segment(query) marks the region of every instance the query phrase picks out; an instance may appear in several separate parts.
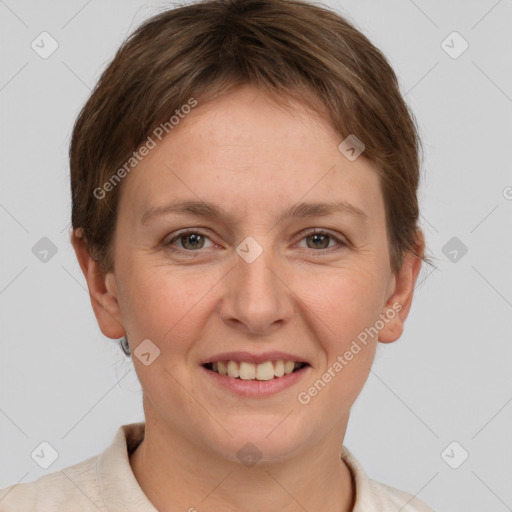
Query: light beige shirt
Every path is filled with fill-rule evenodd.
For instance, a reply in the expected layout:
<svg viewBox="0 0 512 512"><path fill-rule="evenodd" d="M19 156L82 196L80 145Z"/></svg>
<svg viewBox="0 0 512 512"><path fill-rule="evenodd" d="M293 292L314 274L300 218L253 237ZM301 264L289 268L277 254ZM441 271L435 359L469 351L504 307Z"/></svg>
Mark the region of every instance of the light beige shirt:
<svg viewBox="0 0 512 512"><path fill-rule="evenodd" d="M14 484L0 491L0 512L158 512L146 496L136 480L130 465L129 456L143 439L145 423L141 422L120 426L111 444L100 454L56 472L41 477L34 482ZM435 512L429 507L411 495L368 478L362 467L346 447L342 446L340 456L347 464L354 478L356 493L356 501L353 512Z"/></svg>

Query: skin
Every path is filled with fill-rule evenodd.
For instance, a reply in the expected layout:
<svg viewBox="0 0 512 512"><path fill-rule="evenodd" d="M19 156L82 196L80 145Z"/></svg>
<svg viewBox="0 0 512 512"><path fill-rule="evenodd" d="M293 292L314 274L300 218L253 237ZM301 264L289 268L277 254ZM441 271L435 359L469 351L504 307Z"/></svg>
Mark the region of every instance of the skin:
<svg viewBox="0 0 512 512"><path fill-rule="evenodd" d="M351 408L368 377L378 342L389 343L401 337L422 260L408 253L399 272L394 274L390 268L384 204L377 173L362 156L351 162L337 149L342 138L327 123L290 99L291 109L285 109L254 88L245 85L195 109L123 180L114 241L115 271L104 276L87 252L79 231L72 235L72 242L89 287L92 305L103 335L115 340L127 334L132 354L140 342L148 338L160 349L160 356L147 366L133 356L134 366L142 387L146 424L145 439L129 459L136 478L151 502L160 510L255 511L352 510L355 497L350 471L339 457ZM275 349L301 355L312 366L295 385L267 398L243 398L209 383L199 363L206 357L230 350L245 350L258 353ZM402 308L306 406L296 396L316 382L357 337L395 305ZM219 205L232 215L235 222L171 214L159 217L143 228L139 221L146 209L176 199L199 199ZM347 201L367 213L367 222L343 213L274 221L285 208L299 202L342 201ZM235 248L248 236L252 236L264 250L250 265L238 255ZM249 441L263 454L260 462L246 468L235 454ZM163 247L183 228L197 228L206 238L198 244L179 237L172 243L177 253ZM309 228L326 229L346 245L329 236L323 245L304 231ZM418 231L418 248L422 254L425 239Z"/></svg>

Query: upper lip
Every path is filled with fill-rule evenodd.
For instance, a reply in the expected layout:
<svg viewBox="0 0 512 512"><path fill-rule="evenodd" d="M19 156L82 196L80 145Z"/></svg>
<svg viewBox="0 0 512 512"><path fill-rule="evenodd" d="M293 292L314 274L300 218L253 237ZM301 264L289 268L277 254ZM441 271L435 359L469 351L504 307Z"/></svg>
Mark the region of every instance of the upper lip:
<svg viewBox="0 0 512 512"><path fill-rule="evenodd" d="M246 351L238 351L234 352L226 352L211 356L201 361L201 365L223 361L229 361L231 360L239 362L249 362L255 364L259 364L268 361L275 361L279 360L299 362L310 364L305 359L300 356L288 353L277 351L268 352L257 354Z"/></svg>

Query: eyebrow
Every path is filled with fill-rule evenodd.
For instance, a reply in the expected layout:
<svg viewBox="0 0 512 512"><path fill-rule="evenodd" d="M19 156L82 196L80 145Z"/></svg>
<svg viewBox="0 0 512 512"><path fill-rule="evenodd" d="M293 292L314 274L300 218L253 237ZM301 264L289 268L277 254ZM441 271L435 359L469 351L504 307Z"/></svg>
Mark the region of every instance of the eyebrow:
<svg viewBox="0 0 512 512"><path fill-rule="evenodd" d="M141 217L140 224L144 226L157 217L170 214L193 215L197 217L215 219L219 219L229 224L236 225L238 223L234 217L215 204L202 201L192 200L176 200L162 206L152 207L146 210ZM301 203L290 206L274 220L278 223L287 218L303 218L315 216L325 216L336 213L348 214L366 222L369 220L368 216L365 212L351 204L343 201L336 202L323 202Z"/></svg>

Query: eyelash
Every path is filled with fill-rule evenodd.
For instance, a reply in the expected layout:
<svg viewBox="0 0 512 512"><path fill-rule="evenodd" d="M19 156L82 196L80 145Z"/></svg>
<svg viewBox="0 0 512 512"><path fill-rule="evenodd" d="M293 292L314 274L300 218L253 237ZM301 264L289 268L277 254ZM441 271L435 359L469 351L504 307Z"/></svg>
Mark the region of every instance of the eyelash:
<svg viewBox="0 0 512 512"><path fill-rule="evenodd" d="M189 250L175 247L171 245L176 241L187 235L193 234L197 234L209 239L211 238L208 235L197 229L188 229L180 232L170 240L164 244L165 249L175 253L187 253L187 256L194 256L194 252L200 254L201 249L193 250ZM340 247L337 249L333 247L318 250L306 248L310 250L314 253L320 255L333 252L333 249L338 250L349 246L349 244L340 238L328 231L315 228L312 228L304 233L302 238L298 241L302 241L303 239L316 234L326 235L331 239L337 242Z"/></svg>

